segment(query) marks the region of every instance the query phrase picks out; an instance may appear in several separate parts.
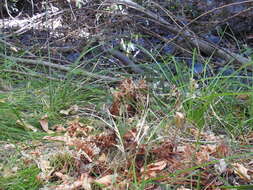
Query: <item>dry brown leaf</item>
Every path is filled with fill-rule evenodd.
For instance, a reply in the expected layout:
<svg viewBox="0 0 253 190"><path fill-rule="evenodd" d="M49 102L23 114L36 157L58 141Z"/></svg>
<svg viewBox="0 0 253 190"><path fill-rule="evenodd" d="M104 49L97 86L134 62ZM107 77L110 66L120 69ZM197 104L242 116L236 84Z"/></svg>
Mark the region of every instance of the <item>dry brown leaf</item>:
<svg viewBox="0 0 253 190"><path fill-rule="evenodd" d="M236 97L239 101L240 100L244 101L249 99L250 97L250 95L248 94L241 94Z"/></svg>
<svg viewBox="0 0 253 190"><path fill-rule="evenodd" d="M132 129L126 132L124 136L123 135L124 143L124 144L126 148L131 148L129 147L134 148L136 147L134 146L138 144L137 143L135 139L136 139L137 131L137 129L135 128Z"/></svg>
<svg viewBox="0 0 253 190"><path fill-rule="evenodd" d="M61 179L62 181L66 182L71 178L69 176L60 172L54 172L54 175Z"/></svg>
<svg viewBox="0 0 253 190"><path fill-rule="evenodd" d="M76 105L74 105L69 108L70 109L64 110L60 110L60 114L62 114L66 116L77 114L77 113L79 109L80 108Z"/></svg>
<svg viewBox="0 0 253 190"><path fill-rule="evenodd" d="M47 160L41 158L38 162L37 160L36 163L39 169L41 169L41 171L37 177L39 179L43 181L44 180L48 180L53 172L54 171L50 165L50 162Z"/></svg>
<svg viewBox="0 0 253 190"><path fill-rule="evenodd" d="M43 137L44 140L59 141L66 142L68 144L72 144L72 139L70 137L66 136L53 136L55 137L51 136L47 136Z"/></svg>
<svg viewBox="0 0 253 190"><path fill-rule="evenodd" d="M80 179L82 182L82 188L85 190L92 190L92 188L91 184L94 180L90 177L89 176L87 173L85 173L81 175L81 179Z"/></svg>
<svg viewBox="0 0 253 190"><path fill-rule="evenodd" d="M234 166L234 172L243 179L248 182L251 181L251 178L248 174L248 169L243 166L243 165L238 163L235 163L231 165Z"/></svg>
<svg viewBox="0 0 253 190"><path fill-rule="evenodd" d="M103 153L99 156L98 161L101 162L107 162L107 156Z"/></svg>
<svg viewBox="0 0 253 190"><path fill-rule="evenodd" d="M52 129L57 132L62 133L60 132L65 132L66 130L66 129L63 125L59 124L57 124L53 126L52 125Z"/></svg>
<svg viewBox="0 0 253 190"><path fill-rule="evenodd" d="M55 190L74 190L78 189L82 187L82 183L84 183L80 180L77 181L73 182L75 183L68 184L65 184L59 185L55 187Z"/></svg>
<svg viewBox="0 0 253 190"><path fill-rule="evenodd" d="M217 145L215 144L208 144L204 146L204 149L211 154L215 152L216 150L217 152Z"/></svg>
<svg viewBox="0 0 253 190"><path fill-rule="evenodd" d="M183 187L183 186L180 187L176 189L179 190L191 190L191 189Z"/></svg>
<svg viewBox="0 0 253 190"><path fill-rule="evenodd" d="M97 146L102 150L109 149L107 148L114 147L117 143L117 138L115 132L109 131L105 132L104 132L98 135L93 138L92 137L94 144L95 142Z"/></svg>
<svg viewBox="0 0 253 190"><path fill-rule="evenodd" d="M68 126L66 130L67 130L67 134L72 137L82 137L80 136L87 137L90 133L90 132L94 130L94 128L90 126L84 124L79 121L81 119L78 117L76 118L72 121L70 121L68 122Z"/></svg>
<svg viewBox="0 0 253 190"><path fill-rule="evenodd" d="M113 93L113 102L110 108L110 113L114 116L122 116L123 112L128 117L132 117L137 113L139 112L138 107L145 104L147 97L147 93L148 87L145 80L141 80L137 83L135 83L132 79L128 78L123 80L119 86L117 91Z"/></svg>
<svg viewBox="0 0 253 190"><path fill-rule="evenodd" d="M216 148L216 152L215 150L214 154L216 158L221 158L229 156L229 155L231 151L230 147L224 142L221 142Z"/></svg>
<svg viewBox="0 0 253 190"><path fill-rule="evenodd" d="M26 130L30 130L34 132L37 132L38 130L38 129L26 122L22 120L17 120L17 122L16 120L17 124L24 128Z"/></svg>
<svg viewBox="0 0 253 190"><path fill-rule="evenodd" d="M196 154L197 164L202 164L207 162L211 160L209 160L210 158L209 153L206 151L202 151L204 150L197 152Z"/></svg>
<svg viewBox="0 0 253 190"><path fill-rule="evenodd" d="M54 132L50 130L49 131L48 124L48 116L46 115L42 117L39 121L41 126L44 131L50 134Z"/></svg>
<svg viewBox="0 0 253 190"><path fill-rule="evenodd" d="M160 161L155 163L150 164L147 166L147 170L152 171L160 171L164 169L166 167L167 163L165 160Z"/></svg>
<svg viewBox="0 0 253 190"><path fill-rule="evenodd" d="M70 180L66 181L64 181L64 183L55 187L55 190L76 190L81 188L85 190L92 190L91 185L91 184L93 181L93 179L92 178L88 176L89 175L85 173L81 175L79 179L73 182L70 182ZM60 175L62 174L59 172L56 173L60 176L64 176L62 175L64 174Z"/></svg>
<svg viewBox="0 0 253 190"><path fill-rule="evenodd" d="M59 185L54 188L57 190L74 190L82 188L82 189L87 190L92 190L91 185L91 184L93 181L94 180L90 177L89 177L87 173L82 174L79 179L74 182L71 183L70 180L69 176L63 174L59 172L55 172L55 175L60 178L63 179L63 184Z"/></svg>
<svg viewBox="0 0 253 190"><path fill-rule="evenodd" d="M96 183L102 184L102 185L106 186L106 187L111 185L116 181L117 175L118 174L113 174L115 175L107 175L93 181Z"/></svg>
<svg viewBox="0 0 253 190"><path fill-rule="evenodd" d="M197 140L199 136L203 136L204 134L200 131L199 130L194 128L190 128L189 131Z"/></svg>
<svg viewBox="0 0 253 190"><path fill-rule="evenodd" d="M80 151L81 150L83 154L89 162L93 162L92 160L94 156L99 154L101 150L95 143L88 141L81 140L77 139L73 139L75 140L72 140L70 144L67 145L75 146L78 151Z"/></svg>
<svg viewBox="0 0 253 190"><path fill-rule="evenodd" d="M174 120L175 118L175 124L177 128L182 129L184 125L185 121L185 117L184 114L180 112L176 112L175 115Z"/></svg>
<svg viewBox="0 0 253 190"><path fill-rule="evenodd" d="M167 162L164 160L161 161L147 165L146 167L142 167L141 170L142 175L143 173L144 179L146 179L153 178L157 176L157 174L161 171L167 166Z"/></svg>

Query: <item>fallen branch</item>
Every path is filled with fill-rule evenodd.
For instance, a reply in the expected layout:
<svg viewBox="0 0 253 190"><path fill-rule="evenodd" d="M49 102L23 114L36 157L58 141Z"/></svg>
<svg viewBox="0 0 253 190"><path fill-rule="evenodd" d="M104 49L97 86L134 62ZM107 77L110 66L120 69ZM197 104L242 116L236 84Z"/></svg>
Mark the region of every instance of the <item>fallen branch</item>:
<svg viewBox="0 0 253 190"><path fill-rule="evenodd" d="M119 51L117 50L112 49L108 51L112 56L118 59L125 65L129 67L130 67L131 70L136 73L140 74L144 73L144 70L142 69L137 65L129 58L125 55Z"/></svg>
<svg viewBox="0 0 253 190"><path fill-rule="evenodd" d="M112 3L124 5L128 7L132 8L147 15L150 18L158 22L158 23L169 31L177 35L174 39L180 36L187 40L190 44L199 49L204 53L210 56L214 54L215 55L227 61L232 61L236 60L238 62L243 65L248 64L247 68L251 69L249 64L251 60L240 55L232 52L230 50L223 48L217 46L212 43L205 40L196 36L193 32L186 27L179 28L178 26L175 26L171 24L161 17L148 10L136 3L130 0L107 0L108 3Z"/></svg>
<svg viewBox="0 0 253 190"><path fill-rule="evenodd" d="M20 18L2 19L0 21L0 30L4 29L8 29L12 28L13 29L18 29L14 32L7 36L4 37L7 37L11 36L14 34L21 34L29 30L30 29L35 29L40 30L41 28L42 27L50 29L53 27L59 26L61 24L59 20L55 19L53 18L57 16L58 16L64 12L64 11L49 10L49 11L39 14L33 16L29 18L19 19ZM44 20L42 19L46 17L47 19Z"/></svg>
<svg viewBox="0 0 253 190"><path fill-rule="evenodd" d="M24 72L13 70L11 70L3 69L2 72L15 73L13 74L24 75L33 77L46 79L54 81L62 81L62 79L51 77L44 74L36 73L30 73Z"/></svg>
<svg viewBox="0 0 253 190"><path fill-rule="evenodd" d="M69 72L73 72L75 69L61 65L55 64L50 62L39 60L33 60L24 58L20 58L8 56L1 53L0 52L0 57L17 62L25 63L27 64L34 65L38 65L50 67L56 69L63 71ZM79 68L79 69L75 70L78 71L78 74L86 76L92 78L100 79L110 81L118 81L121 79L105 76L104 76L96 74L83 70Z"/></svg>

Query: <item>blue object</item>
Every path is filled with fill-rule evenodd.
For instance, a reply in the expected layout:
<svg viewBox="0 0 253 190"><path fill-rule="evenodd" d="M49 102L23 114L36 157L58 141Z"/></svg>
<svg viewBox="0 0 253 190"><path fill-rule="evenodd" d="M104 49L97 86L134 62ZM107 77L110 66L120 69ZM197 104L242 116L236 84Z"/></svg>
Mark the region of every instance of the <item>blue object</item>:
<svg viewBox="0 0 253 190"><path fill-rule="evenodd" d="M218 44L220 41L221 40L219 36L216 36L212 34L207 34L203 36L207 39L207 40L216 44Z"/></svg>
<svg viewBox="0 0 253 190"><path fill-rule="evenodd" d="M204 67L202 63L196 62L198 63L193 63L193 60L191 59L186 59L184 60L191 70L193 66L193 71L195 74L199 74L203 72L204 71Z"/></svg>
<svg viewBox="0 0 253 190"><path fill-rule="evenodd" d="M195 63L194 66L194 72L195 74L199 74L203 72L204 70L203 64L199 63Z"/></svg>
<svg viewBox="0 0 253 190"><path fill-rule="evenodd" d="M75 62L78 58L80 55L80 53L72 53L68 54L66 58L67 58L67 60L71 62Z"/></svg>
<svg viewBox="0 0 253 190"><path fill-rule="evenodd" d="M233 68L229 68L225 69L223 68L219 68L218 71L223 73L220 75L224 76L228 76L232 75L235 71Z"/></svg>
<svg viewBox="0 0 253 190"><path fill-rule="evenodd" d="M166 44L163 48L163 52L166 54L173 54L173 53L175 50L174 46L169 44Z"/></svg>

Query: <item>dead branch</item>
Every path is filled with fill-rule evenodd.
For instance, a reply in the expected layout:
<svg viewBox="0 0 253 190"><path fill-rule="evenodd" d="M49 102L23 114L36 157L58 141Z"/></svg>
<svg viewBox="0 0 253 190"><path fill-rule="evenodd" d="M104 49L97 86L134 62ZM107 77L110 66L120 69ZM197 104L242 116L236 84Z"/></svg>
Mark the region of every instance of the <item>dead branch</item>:
<svg viewBox="0 0 253 190"><path fill-rule="evenodd" d="M186 27L180 28L177 26L171 24L164 19L150 11L145 9L145 8L138 4L130 0L108 0L105 2L124 5L131 8L143 13L154 20L158 21L160 25L176 35L176 36L173 40L180 36L187 40L190 44L199 49L204 53L210 56L214 54L215 55L227 61L232 61L236 60L238 62L243 65L245 65L249 64L250 60L250 59L244 57L239 54L234 53L227 49L219 47L210 42L207 41L201 38L196 36L191 30ZM246 67L250 69L252 68Z"/></svg>
<svg viewBox="0 0 253 190"><path fill-rule="evenodd" d="M61 11L50 11L36 15L33 16L29 18L21 19L17 18L7 19L1 19L0 26L0 30L9 28L16 29L18 29L13 33L11 33L11 35L16 34L20 34L25 32L32 28L35 29L39 29L39 26L43 26L44 28L48 28L50 29L55 28L55 27L60 25L61 24L59 20L60 19L54 19L54 17L58 16L64 12L63 10ZM47 19L44 21L45 16ZM9 36L4 36L7 37Z"/></svg>
<svg viewBox="0 0 253 190"><path fill-rule="evenodd" d="M23 58L19 58L5 55L1 53L0 52L0 57L17 62L34 65L39 65L49 67L63 71L69 72L73 72L75 69L61 65L56 64L49 62L41 60L34 60ZM78 74L80 74L87 77L99 79L110 81L118 81L121 79L117 78L116 78L105 76L100 75L83 70L79 68L78 69Z"/></svg>
<svg viewBox="0 0 253 190"><path fill-rule="evenodd" d="M108 51L112 56L120 60L124 65L129 66L132 71L139 74L144 73L144 70L142 69L131 60L125 55L119 51L117 50L112 49Z"/></svg>
<svg viewBox="0 0 253 190"><path fill-rule="evenodd" d="M12 73L15 74L29 76L37 78L41 78L50 80L55 81L62 81L62 79L51 77L44 74L36 73L30 73L24 72L13 70L3 69L2 72Z"/></svg>

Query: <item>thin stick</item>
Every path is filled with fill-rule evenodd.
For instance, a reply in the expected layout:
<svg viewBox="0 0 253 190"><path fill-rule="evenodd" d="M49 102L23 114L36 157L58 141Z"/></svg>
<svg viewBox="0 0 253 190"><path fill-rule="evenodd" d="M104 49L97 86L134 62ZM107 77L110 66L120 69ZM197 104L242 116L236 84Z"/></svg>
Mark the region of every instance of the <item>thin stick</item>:
<svg viewBox="0 0 253 190"><path fill-rule="evenodd" d="M46 79L56 81L62 81L62 79L59 79L45 75L45 74L34 73L20 72L22 71L11 70L3 69L2 72L15 73L13 74L25 75L33 77Z"/></svg>
<svg viewBox="0 0 253 190"><path fill-rule="evenodd" d="M159 22L158 24L162 25L164 27L169 31L177 35L175 38L179 36L181 36L186 39L187 39L189 43L195 47L199 47L200 50L205 53L209 55L213 54L227 61L235 60L242 64L243 65L247 64L251 61L250 60L238 54L232 52L227 49L221 48L203 39L199 38L196 37L192 31L186 28L187 25L181 29L171 24L161 17L146 9L140 5L130 0L108 0L107 2L111 3L122 4L129 7L141 12L145 14L149 17ZM244 3L248 2L250 1L244 1L246 2ZM250 69L252 68L248 67L246 67ZM198 19L197 17L195 20Z"/></svg>
<svg viewBox="0 0 253 190"><path fill-rule="evenodd" d="M55 64L50 62L39 60L34 60L22 58L13 57L5 55L1 53L0 52L0 57L2 57L6 59L12 60L12 61L24 63L34 65L40 65L49 67L64 71L69 72L73 71L73 69L72 68L61 65ZM93 78L106 80L113 81L118 81L121 79L105 76L104 76L92 73L84 70L79 69L77 70L81 72L78 72L78 73L85 76Z"/></svg>

